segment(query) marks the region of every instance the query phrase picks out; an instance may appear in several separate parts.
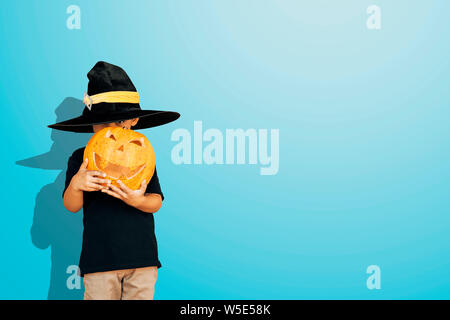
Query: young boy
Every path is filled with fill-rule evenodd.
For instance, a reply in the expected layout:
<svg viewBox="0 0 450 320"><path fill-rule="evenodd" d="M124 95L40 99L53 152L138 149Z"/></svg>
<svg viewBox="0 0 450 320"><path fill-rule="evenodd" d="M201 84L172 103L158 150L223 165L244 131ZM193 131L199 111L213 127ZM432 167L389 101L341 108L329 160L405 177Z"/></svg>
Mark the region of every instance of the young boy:
<svg viewBox="0 0 450 320"><path fill-rule="evenodd" d="M83 207L83 223L84 227L82 249L79 266L81 274L84 278L85 292L84 299L153 299L158 270L161 266L158 256L157 243L155 235L153 214L159 210L164 199L160 186L156 169L148 184L144 181L138 190L132 190L119 181L119 188L111 184L102 171L87 170L87 159L83 159L84 148L79 148L69 158L63 197L64 206L71 212L77 212ZM118 126L128 129L140 129L158 126L176 120L179 116L177 112L146 110L141 110L139 103L139 96L134 86L124 70L117 66L104 62L98 62L88 74L88 91L83 100L86 106L81 116L48 126L55 129L78 132L96 132L108 126Z"/></svg>

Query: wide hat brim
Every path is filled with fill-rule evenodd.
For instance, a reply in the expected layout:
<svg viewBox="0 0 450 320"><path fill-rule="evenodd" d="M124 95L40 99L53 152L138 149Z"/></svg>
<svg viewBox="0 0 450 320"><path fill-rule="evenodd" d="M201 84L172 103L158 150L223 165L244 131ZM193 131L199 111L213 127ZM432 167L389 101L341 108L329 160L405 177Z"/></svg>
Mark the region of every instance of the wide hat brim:
<svg viewBox="0 0 450 320"><path fill-rule="evenodd" d="M154 110L129 110L125 112L121 112L95 115L88 117L84 115L71 119L53 124L47 126L50 128L65 131L84 133L89 133L93 132L93 125L115 122L137 118L139 118L138 123L131 128L134 130L144 129L163 125L171 122L177 120L180 116L179 112Z"/></svg>

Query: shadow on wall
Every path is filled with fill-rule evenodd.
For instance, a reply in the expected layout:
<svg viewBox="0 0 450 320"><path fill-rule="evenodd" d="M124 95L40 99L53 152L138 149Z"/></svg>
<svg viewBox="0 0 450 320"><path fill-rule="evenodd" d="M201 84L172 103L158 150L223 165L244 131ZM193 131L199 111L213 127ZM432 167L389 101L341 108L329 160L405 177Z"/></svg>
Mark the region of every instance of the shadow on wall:
<svg viewBox="0 0 450 320"><path fill-rule="evenodd" d="M17 165L48 170L56 170L60 171L55 181L42 187L36 197L33 222L31 229L31 238L34 246L43 250L50 247L51 253L51 260L50 281L48 295L48 299L82 299L84 290L81 278L75 275L74 266L78 266L81 249L83 228L82 223L82 212L72 213L65 209L63 205L62 193L64 186L68 159L74 150L86 145L90 137L90 134L73 133L51 129L51 136L52 144L49 151L43 154L26 159L17 161ZM79 116L84 108L82 101L74 98L66 98L56 109L56 122Z"/></svg>

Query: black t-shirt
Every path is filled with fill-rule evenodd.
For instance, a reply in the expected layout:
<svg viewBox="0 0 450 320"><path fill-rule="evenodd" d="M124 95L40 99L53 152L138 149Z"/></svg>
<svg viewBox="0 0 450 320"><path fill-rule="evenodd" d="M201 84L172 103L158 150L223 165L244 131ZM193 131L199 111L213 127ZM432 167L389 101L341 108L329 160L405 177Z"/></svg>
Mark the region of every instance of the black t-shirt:
<svg viewBox="0 0 450 320"><path fill-rule="evenodd" d="M121 200L100 191L83 192L83 223L84 227L82 248L79 266L82 276L88 273L153 266L162 267L158 257L157 241L154 230L154 218L152 213L147 213L130 206ZM72 178L78 171L83 161L84 147L75 151L69 159L66 176L65 186L63 194L69 185ZM164 199L160 186L156 170L147 187L146 193L157 193Z"/></svg>

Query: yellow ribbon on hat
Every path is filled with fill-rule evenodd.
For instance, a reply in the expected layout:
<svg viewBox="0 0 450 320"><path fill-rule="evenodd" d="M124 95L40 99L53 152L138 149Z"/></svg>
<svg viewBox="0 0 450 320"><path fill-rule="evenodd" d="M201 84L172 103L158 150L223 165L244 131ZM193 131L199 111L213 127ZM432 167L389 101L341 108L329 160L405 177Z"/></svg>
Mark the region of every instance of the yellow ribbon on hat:
<svg viewBox="0 0 450 320"><path fill-rule="evenodd" d="M111 91L109 92L105 92L90 96L85 93L83 98L83 102L90 111L92 106L92 105L104 102L107 103L139 103L139 96L138 92L126 91Z"/></svg>

